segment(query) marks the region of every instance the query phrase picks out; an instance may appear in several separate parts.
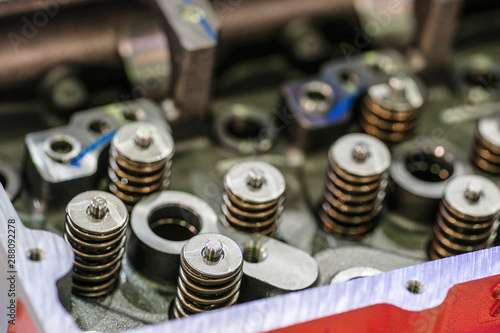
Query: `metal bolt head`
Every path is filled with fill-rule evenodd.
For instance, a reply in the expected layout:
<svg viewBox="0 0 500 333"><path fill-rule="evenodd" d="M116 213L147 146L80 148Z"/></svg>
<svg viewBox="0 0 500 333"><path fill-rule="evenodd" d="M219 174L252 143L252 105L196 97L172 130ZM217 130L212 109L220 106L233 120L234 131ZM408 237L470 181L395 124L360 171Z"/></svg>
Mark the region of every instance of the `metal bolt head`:
<svg viewBox="0 0 500 333"><path fill-rule="evenodd" d="M152 141L152 134L149 128L145 126L141 126L136 130L134 140L135 138L135 143L139 146L143 148L147 148L151 145Z"/></svg>
<svg viewBox="0 0 500 333"><path fill-rule="evenodd" d="M251 188L258 189L262 187L262 186L265 182L264 172L262 169L258 168L251 168L248 173L247 180L247 185L251 187Z"/></svg>
<svg viewBox="0 0 500 333"><path fill-rule="evenodd" d="M370 155L369 146L365 143L361 142L359 143L358 143L353 147L352 154L354 161L361 163L365 162L366 160Z"/></svg>
<svg viewBox="0 0 500 333"><path fill-rule="evenodd" d="M107 211L107 200L102 197L94 197L91 201L91 203L89 207L89 213L93 218L97 219L101 219L106 215Z"/></svg>
<svg viewBox="0 0 500 333"><path fill-rule="evenodd" d="M472 203L477 203L481 198L483 194L483 187L481 184L472 182L468 186L465 192L465 196L468 201Z"/></svg>
<svg viewBox="0 0 500 333"><path fill-rule="evenodd" d="M218 240L213 238L210 238L207 242L203 250L203 257L208 260L214 262L218 261L221 259L223 252L223 247L222 243Z"/></svg>

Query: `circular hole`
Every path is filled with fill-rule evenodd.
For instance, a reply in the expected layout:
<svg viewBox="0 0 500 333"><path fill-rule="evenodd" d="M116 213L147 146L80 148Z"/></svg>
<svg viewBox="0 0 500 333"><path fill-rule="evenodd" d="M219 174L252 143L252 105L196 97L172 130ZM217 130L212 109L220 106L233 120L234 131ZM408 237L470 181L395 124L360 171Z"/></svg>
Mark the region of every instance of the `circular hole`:
<svg viewBox="0 0 500 333"><path fill-rule="evenodd" d="M60 138L56 140L51 141L50 148L55 152L62 155L67 154L68 154L73 150L73 146L71 141L64 138Z"/></svg>
<svg viewBox="0 0 500 333"><path fill-rule="evenodd" d="M307 113L315 115L322 115L328 112L331 108L333 104L333 91L330 85L319 81L313 81L304 86L301 92L299 99L299 103L302 109Z"/></svg>
<svg viewBox="0 0 500 333"><path fill-rule="evenodd" d="M144 117L144 112L141 108L129 106L124 106L123 109L123 116L128 120L135 121L142 120Z"/></svg>
<svg viewBox="0 0 500 333"><path fill-rule="evenodd" d="M40 261L42 260L44 255L44 251L41 249L37 248L33 248L28 251L28 258L32 261Z"/></svg>
<svg viewBox="0 0 500 333"><path fill-rule="evenodd" d="M231 135L240 139L251 139L258 138L259 134L263 128L262 124L256 120L249 118L232 118L227 121L226 128Z"/></svg>
<svg viewBox="0 0 500 333"><path fill-rule="evenodd" d="M360 83L360 79L359 75L355 72L350 70L346 70L342 72L341 72L339 76L340 80L345 84L350 84L356 86Z"/></svg>
<svg viewBox="0 0 500 333"><path fill-rule="evenodd" d="M410 280L409 282L408 280L406 287L408 291L414 294L419 294L423 292L424 288L424 284L421 282L417 280Z"/></svg>
<svg viewBox="0 0 500 333"><path fill-rule="evenodd" d="M95 133L100 134L108 133L110 131L111 127L108 123L102 120L98 120L91 122L89 125L89 130Z"/></svg>
<svg viewBox="0 0 500 333"><path fill-rule="evenodd" d="M248 241L244 246L242 250L243 259L247 262L252 263L258 263L264 261L267 257L267 253L268 255L266 248L260 243L252 241Z"/></svg>
<svg viewBox="0 0 500 333"><path fill-rule="evenodd" d="M199 233L201 229L201 219L194 211L186 207L173 206L167 205L156 209L151 213L148 219L149 226L153 232L161 238L173 241L184 241L193 237Z"/></svg>
<svg viewBox="0 0 500 333"><path fill-rule="evenodd" d="M454 171L453 163L445 160L443 156L437 156L434 154L428 153L421 151L416 151L407 156L405 163L407 170L415 177L423 181L432 183L439 182L449 179L452 175Z"/></svg>
<svg viewBox="0 0 500 333"><path fill-rule="evenodd" d="M498 75L486 69L482 68L478 68L472 67L465 74L465 81L468 85L481 87L489 89L497 89L500 83L500 79Z"/></svg>

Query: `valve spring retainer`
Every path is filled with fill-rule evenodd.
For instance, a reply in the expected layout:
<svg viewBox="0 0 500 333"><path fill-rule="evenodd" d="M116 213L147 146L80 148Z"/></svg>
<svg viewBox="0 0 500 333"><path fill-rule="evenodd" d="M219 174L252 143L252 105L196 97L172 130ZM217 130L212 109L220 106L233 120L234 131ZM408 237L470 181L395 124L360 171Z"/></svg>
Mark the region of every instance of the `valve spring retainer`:
<svg viewBox="0 0 500 333"><path fill-rule="evenodd" d="M227 227L234 230L247 233L258 233L270 236L274 236L276 232L282 213L284 207L285 195L285 181L283 176L280 171L273 166L267 163L258 161L245 161L234 166L229 170L224 179L224 186L225 192L223 193L221 222Z"/></svg>
<svg viewBox="0 0 500 333"><path fill-rule="evenodd" d="M390 76L387 82L374 85L369 87L361 103L361 107L360 124L365 133L372 135L389 144L400 142L411 137L414 132L418 118L420 109L424 103L424 98L422 93L423 87L416 79L405 75Z"/></svg>
<svg viewBox="0 0 500 333"><path fill-rule="evenodd" d="M168 188L170 183L171 165L174 152L174 142L172 136L163 128L147 122L136 122L124 126L118 130L111 143L108 173L110 181L109 187L110 191L124 201L130 212L136 203L146 195Z"/></svg>
<svg viewBox="0 0 500 333"><path fill-rule="evenodd" d="M126 234L129 217L125 204L118 198L110 193L99 191L88 191L78 195L69 202L66 208L66 218L64 238L74 251L75 257L72 275L72 292L77 295L85 297L97 297L106 295L114 290L118 284L122 258L125 250Z"/></svg>
<svg viewBox="0 0 500 333"><path fill-rule="evenodd" d="M378 222L378 217L381 210L388 181L388 175L387 171L391 161L390 152L383 142L371 136L364 134L348 134L338 139L329 149L329 165L326 178L323 199L319 211L320 226L328 233L346 238L359 239L375 228Z"/></svg>
<svg viewBox="0 0 500 333"><path fill-rule="evenodd" d="M219 234L208 233L198 235L189 240L182 249L180 257L181 261L176 298L172 306L172 316L177 318L230 306L235 304L238 299L243 271L243 257L240 248L234 241L227 237Z"/></svg>
<svg viewBox="0 0 500 333"><path fill-rule="evenodd" d="M492 181L481 176L475 175L463 175L451 179L446 186L443 198L440 205L434 230L434 236L428 250L429 258L433 260L486 248L491 244L496 236L498 225L498 215L500 211L500 191Z"/></svg>
<svg viewBox="0 0 500 333"><path fill-rule="evenodd" d="M498 176L500 173L500 118L497 116L492 116L479 119L477 125L475 137L473 145L472 156L472 160L475 166L486 173Z"/></svg>

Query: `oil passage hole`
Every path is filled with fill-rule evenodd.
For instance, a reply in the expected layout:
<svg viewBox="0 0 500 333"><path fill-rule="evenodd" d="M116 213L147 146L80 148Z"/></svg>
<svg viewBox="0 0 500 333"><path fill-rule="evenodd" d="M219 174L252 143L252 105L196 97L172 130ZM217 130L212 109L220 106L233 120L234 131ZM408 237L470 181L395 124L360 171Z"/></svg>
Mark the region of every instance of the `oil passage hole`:
<svg viewBox="0 0 500 333"><path fill-rule="evenodd" d="M42 260L44 255L44 251L41 249L37 248L33 248L28 251L28 259L32 261L40 261Z"/></svg>
<svg viewBox="0 0 500 333"><path fill-rule="evenodd" d="M414 294L419 294L423 292L424 288L424 284L421 282L417 280L411 280L409 281L408 281L406 286L407 290Z"/></svg>
<svg viewBox="0 0 500 333"><path fill-rule="evenodd" d="M91 122L89 125L89 130L95 133L100 134L108 133L109 132L111 128L110 124L104 121L100 120L98 120Z"/></svg>
<svg viewBox="0 0 500 333"><path fill-rule="evenodd" d="M59 139L52 141L50 146L53 151L59 154L69 154L73 149L73 145L71 140L67 138L59 138Z"/></svg>
<svg viewBox="0 0 500 333"><path fill-rule="evenodd" d="M333 104L333 98L334 93L330 85L323 82L317 81L312 81L303 87L300 93L299 99L299 103L302 109L307 113L314 115L322 115L328 112L331 108Z"/></svg>
<svg viewBox="0 0 500 333"><path fill-rule="evenodd" d="M227 121L226 128L229 134L237 138L242 139L254 139L258 138L260 133L263 128L263 124L255 119L247 118L232 118Z"/></svg>
<svg viewBox="0 0 500 333"><path fill-rule="evenodd" d="M254 241L250 241L244 244L242 251L243 258L246 262L253 263L258 263L264 261L267 257L268 253L266 247L260 243Z"/></svg>
<svg viewBox="0 0 500 333"><path fill-rule="evenodd" d="M452 175L454 171L453 163L449 162L442 156L437 156L437 155L420 151L418 151L408 155L405 162L407 170L415 177L423 181L433 183L443 181L449 179Z"/></svg>
<svg viewBox="0 0 500 333"><path fill-rule="evenodd" d="M199 233L202 226L200 217L192 210L186 207L172 206L163 206L154 210L149 217L148 220L149 225L152 231L161 238L173 241L184 241L193 237Z"/></svg>

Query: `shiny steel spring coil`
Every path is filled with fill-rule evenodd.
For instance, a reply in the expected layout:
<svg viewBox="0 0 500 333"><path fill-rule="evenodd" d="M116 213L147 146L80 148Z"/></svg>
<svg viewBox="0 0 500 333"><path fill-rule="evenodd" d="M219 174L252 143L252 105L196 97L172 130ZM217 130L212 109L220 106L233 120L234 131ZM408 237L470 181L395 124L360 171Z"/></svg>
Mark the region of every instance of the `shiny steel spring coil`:
<svg viewBox="0 0 500 333"><path fill-rule="evenodd" d="M413 133L418 119L419 111L424 102L424 98L421 91L422 87L415 79L405 75L391 76L386 83L377 84L369 87L361 103L361 110L360 125L366 133L374 136L387 143L393 143L400 142L410 137Z"/></svg>
<svg viewBox="0 0 500 333"><path fill-rule="evenodd" d="M119 274L121 266L121 262L125 249L127 227L129 218L127 210L122 201L112 194L100 191L90 191L79 194L71 200L66 209L65 240L72 248L75 254L72 278L72 292L77 295L87 297L96 297L103 296L113 291L119 282Z"/></svg>
<svg viewBox="0 0 500 333"><path fill-rule="evenodd" d="M233 166L226 175L224 179L224 185L225 193L223 194L222 211L221 219L224 225L231 229L247 233L259 233L270 236L274 236L283 210L285 198L285 181L280 171L268 163L257 161L246 161Z"/></svg>
<svg viewBox="0 0 500 333"><path fill-rule="evenodd" d="M202 234L192 238L186 243L181 252L181 261L176 298L173 304L173 317L177 318L230 306L236 303L238 299L242 275L243 257L239 246L232 240L225 236L217 234Z"/></svg>
<svg viewBox="0 0 500 333"><path fill-rule="evenodd" d="M473 163L481 170L490 174L496 175L500 175L500 117L496 116L483 118L478 121L474 143L473 145L472 158Z"/></svg>
<svg viewBox="0 0 500 333"><path fill-rule="evenodd" d="M130 211L135 204L145 195L165 189L169 186L169 182L171 171L171 161L174 151L174 142L167 130L154 124L143 122L136 122L124 126L118 130L111 143L108 174L110 181L109 190L124 201Z"/></svg>
<svg viewBox="0 0 500 333"><path fill-rule="evenodd" d="M326 179L323 200L319 212L320 225L326 232L339 236L356 239L362 237L373 229L378 221L378 216L381 210L387 184L387 170L391 162L391 156L389 150L380 140L365 134L349 134L339 138L329 149L329 166Z"/></svg>
<svg viewBox="0 0 500 333"><path fill-rule="evenodd" d="M434 230L434 237L429 247L429 256L432 260L483 249L489 246L496 235L498 224L498 215L500 211L500 190L493 182L481 176L475 175L465 175L452 178L446 186L443 198L440 205Z"/></svg>

